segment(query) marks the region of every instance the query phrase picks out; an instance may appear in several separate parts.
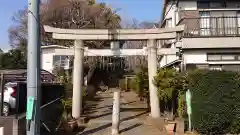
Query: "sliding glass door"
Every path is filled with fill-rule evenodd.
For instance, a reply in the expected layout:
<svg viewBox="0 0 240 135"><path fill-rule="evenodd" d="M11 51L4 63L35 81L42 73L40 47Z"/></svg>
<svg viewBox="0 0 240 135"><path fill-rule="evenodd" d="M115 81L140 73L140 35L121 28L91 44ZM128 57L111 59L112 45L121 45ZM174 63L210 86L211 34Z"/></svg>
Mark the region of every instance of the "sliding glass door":
<svg viewBox="0 0 240 135"><path fill-rule="evenodd" d="M202 11L204 12L200 12L200 35L205 36L228 36L235 35L239 33L240 25L240 13L235 11Z"/></svg>
<svg viewBox="0 0 240 135"><path fill-rule="evenodd" d="M200 12L200 35L202 36L206 36L210 35L210 12L207 12L203 11L205 12Z"/></svg>

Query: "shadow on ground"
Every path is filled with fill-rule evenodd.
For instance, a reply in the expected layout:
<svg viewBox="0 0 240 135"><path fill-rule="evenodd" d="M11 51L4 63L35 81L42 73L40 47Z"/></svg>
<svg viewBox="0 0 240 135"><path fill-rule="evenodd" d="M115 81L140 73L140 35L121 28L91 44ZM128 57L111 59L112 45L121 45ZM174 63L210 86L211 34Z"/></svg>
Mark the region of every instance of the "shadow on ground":
<svg viewBox="0 0 240 135"><path fill-rule="evenodd" d="M134 112L145 111L149 110L146 108L121 108L120 111L123 112L129 112L127 111Z"/></svg>
<svg viewBox="0 0 240 135"><path fill-rule="evenodd" d="M90 135L99 131L103 130L112 126L112 125L113 124L109 123L107 124L106 124L102 126L89 130L83 132L76 135ZM142 125L143 124L135 124L131 126L130 126L119 131L120 134L128 131L138 127Z"/></svg>
<svg viewBox="0 0 240 135"><path fill-rule="evenodd" d="M109 127L111 127L111 125L113 124L109 123L107 124L106 124L102 126L100 126L96 128L88 130L78 134L76 135L89 135L97 132L105 129Z"/></svg>
<svg viewBox="0 0 240 135"><path fill-rule="evenodd" d="M142 116L149 113L147 112L149 111L144 111L146 112L143 112L139 114L138 114L128 117L121 119L120 122L126 121L137 118L138 117Z"/></svg>
<svg viewBox="0 0 240 135"><path fill-rule="evenodd" d="M130 130L138 127L142 125L143 124L135 124L127 128L125 128L119 131L120 135L122 133Z"/></svg>
<svg viewBox="0 0 240 135"><path fill-rule="evenodd" d="M89 135L97 132L108 128L112 126L112 125L111 123L107 123L107 124L100 126L96 128L85 131L77 135ZM139 114L129 117L121 119L120 122L122 122L137 118L138 117L139 117L148 113L146 110L145 112L143 112ZM127 128L125 128L119 131L121 133L128 131L137 127L141 126L143 124L138 124L140 123L136 124L135 124ZM107 113L109 114L105 113L107 114L100 116L99 114L99 117L106 116L104 115L109 115L112 113Z"/></svg>
<svg viewBox="0 0 240 135"><path fill-rule="evenodd" d="M87 117L87 122L89 122L89 120L98 118L103 117L109 115L113 114L112 113L112 105L108 105L100 107L98 107L98 103L102 101L105 97L101 97L95 96L97 97L93 97L90 101L89 99L85 104L86 104L85 106L83 115ZM145 109L143 108L121 108L120 112L133 111L142 111ZM126 105L131 104L137 102L135 101L130 101L132 102L122 103L120 104L122 105ZM99 109L107 109L101 112L104 112L101 114L95 114L97 113Z"/></svg>

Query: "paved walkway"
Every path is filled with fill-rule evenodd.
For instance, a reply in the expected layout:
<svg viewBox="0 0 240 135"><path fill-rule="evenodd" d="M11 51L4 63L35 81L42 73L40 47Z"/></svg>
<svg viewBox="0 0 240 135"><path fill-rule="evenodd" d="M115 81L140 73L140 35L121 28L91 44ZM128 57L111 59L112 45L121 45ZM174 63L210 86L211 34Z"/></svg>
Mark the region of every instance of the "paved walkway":
<svg viewBox="0 0 240 135"><path fill-rule="evenodd" d="M121 120L120 127L120 135L158 135L160 134L159 130L153 127L149 126L145 123L144 119L148 114L146 111L146 106L147 105L142 102L140 102L132 92L126 92L128 93L123 92L125 93L121 93L121 103L120 122ZM112 110L113 94L110 89L110 91L103 92L97 93L97 95L94 101L88 101L87 104L88 108L84 111L90 116L90 120L88 124L86 129L82 132L77 135L111 135L111 128Z"/></svg>

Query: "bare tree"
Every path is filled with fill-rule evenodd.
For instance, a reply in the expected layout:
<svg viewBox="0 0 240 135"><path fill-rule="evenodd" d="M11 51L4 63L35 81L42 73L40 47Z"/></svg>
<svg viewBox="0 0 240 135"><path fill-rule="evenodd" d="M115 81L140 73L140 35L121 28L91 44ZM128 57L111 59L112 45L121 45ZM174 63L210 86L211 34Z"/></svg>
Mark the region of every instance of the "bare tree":
<svg viewBox="0 0 240 135"><path fill-rule="evenodd" d="M139 22L138 20L134 19L133 18L131 22L126 22L124 26L124 28L139 29L143 29L156 28L156 23L152 22L148 22L144 21L145 22ZM126 58L126 65L130 65L131 67L129 68L134 69L140 66L147 67L147 60L146 56L131 56ZM138 41L126 41L124 45L123 44L123 48L128 49L142 49L142 48L147 46L147 42L145 41L140 40Z"/></svg>
<svg viewBox="0 0 240 135"><path fill-rule="evenodd" d="M41 37L42 44L46 45L53 44L68 46L73 44L72 41L58 40L52 39L51 34L44 32L43 25L49 25L54 27L72 29L96 28L107 28L109 29L120 28L120 23L121 19L119 15L117 15L116 11L107 6L103 3L96 3L95 0L46 0L41 3L40 9ZM9 34L10 44L14 47L19 47L20 42L27 39L27 9L24 9L17 12L13 17L15 24L9 28ZM96 47L100 48L107 44L106 42L89 42L85 43L90 47Z"/></svg>

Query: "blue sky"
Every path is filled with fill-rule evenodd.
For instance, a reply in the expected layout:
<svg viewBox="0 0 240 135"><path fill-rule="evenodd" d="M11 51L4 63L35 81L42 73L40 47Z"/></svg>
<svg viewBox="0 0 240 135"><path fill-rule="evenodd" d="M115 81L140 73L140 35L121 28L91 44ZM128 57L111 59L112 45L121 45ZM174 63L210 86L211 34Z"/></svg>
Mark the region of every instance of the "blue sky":
<svg viewBox="0 0 240 135"><path fill-rule="evenodd" d="M140 21L156 21L160 20L162 6L163 4L163 0L96 0L99 2L105 2L114 8L119 8L120 10L118 13L121 15L124 20L136 19ZM0 9L0 48L6 49L10 48L8 44L8 28L13 24L12 20L12 16L17 10L22 9L27 6L27 0L1 0Z"/></svg>

